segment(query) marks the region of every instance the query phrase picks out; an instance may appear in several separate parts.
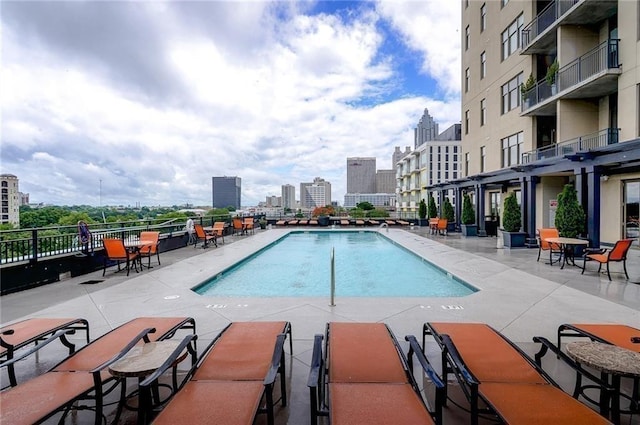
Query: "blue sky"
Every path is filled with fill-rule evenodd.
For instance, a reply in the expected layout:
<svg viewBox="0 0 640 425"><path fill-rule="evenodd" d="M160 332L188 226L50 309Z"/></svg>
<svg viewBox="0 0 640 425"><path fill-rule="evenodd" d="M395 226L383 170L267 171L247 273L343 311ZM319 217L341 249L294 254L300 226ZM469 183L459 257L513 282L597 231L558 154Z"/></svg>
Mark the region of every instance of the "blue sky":
<svg viewBox="0 0 640 425"><path fill-rule="evenodd" d="M393 147L413 146L413 129L427 107L443 129L460 120L460 1L411 0L355 2L267 1L130 2L110 1L28 2L4 1L0 13L2 21L2 142L0 172L18 175L22 192L30 193L31 203L133 205L211 204L211 176L241 176L244 206L254 205L271 195L280 195L281 184L294 184L297 198L300 184L319 176L332 183L332 199L342 203L346 185L346 157L376 156L378 169L390 169Z"/></svg>

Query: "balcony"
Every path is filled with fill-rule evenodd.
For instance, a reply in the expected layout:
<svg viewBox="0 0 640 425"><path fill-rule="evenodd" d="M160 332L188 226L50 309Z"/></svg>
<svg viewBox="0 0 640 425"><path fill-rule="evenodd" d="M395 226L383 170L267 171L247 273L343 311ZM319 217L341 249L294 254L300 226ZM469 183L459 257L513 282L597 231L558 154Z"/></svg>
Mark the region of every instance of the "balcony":
<svg viewBox="0 0 640 425"><path fill-rule="evenodd" d="M586 25L601 22L617 13L617 1L613 0L556 0L543 9L522 31L521 54L542 54L547 53L555 48L557 44L557 38L556 30L559 25Z"/></svg>
<svg viewBox="0 0 640 425"><path fill-rule="evenodd" d="M556 114L556 100L563 99L596 98L614 93L618 90L617 83L618 77L621 73L618 52L619 39L610 39L566 65L560 68L557 75L555 84L549 85L545 79L539 80L533 88L523 94L523 100L521 106L521 116L552 116Z"/></svg>
<svg viewBox="0 0 640 425"><path fill-rule="evenodd" d="M608 128L598 132L536 149L522 154L522 164L528 164L537 161L553 158L565 157L579 153L589 152L613 144L618 143L619 139L619 133L620 129L616 128Z"/></svg>

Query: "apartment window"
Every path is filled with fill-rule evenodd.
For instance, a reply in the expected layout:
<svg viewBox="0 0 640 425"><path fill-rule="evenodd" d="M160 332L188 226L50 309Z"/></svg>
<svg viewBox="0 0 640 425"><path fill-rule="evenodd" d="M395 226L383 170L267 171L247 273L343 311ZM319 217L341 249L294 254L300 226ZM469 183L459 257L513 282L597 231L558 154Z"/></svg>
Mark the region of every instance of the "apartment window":
<svg viewBox="0 0 640 425"><path fill-rule="evenodd" d="M520 164L520 162L523 144L523 132L520 132L505 138L501 139L502 147L502 168L504 168Z"/></svg>
<svg viewBox="0 0 640 425"><path fill-rule="evenodd" d="M483 126L485 125L486 121L486 99L482 99L480 102L480 125Z"/></svg>
<svg viewBox="0 0 640 425"><path fill-rule="evenodd" d="M520 106L521 97L520 94L520 87L522 83L523 75L521 72L517 76L501 87L502 99L502 115Z"/></svg>
<svg viewBox="0 0 640 425"><path fill-rule="evenodd" d="M507 4L509 0L501 0L501 7L503 7Z"/></svg>
<svg viewBox="0 0 640 425"><path fill-rule="evenodd" d="M465 50L468 50L469 46L470 36L470 28L468 25L465 29Z"/></svg>
<svg viewBox="0 0 640 425"><path fill-rule="evenodd" d="M467 153L465 153L465 161L464 166L465 176L468 176L469 174L469 167L470 155L467 151Z"/></svg>
<svg viewBox="0 0 640 425"><path fill-rule="evenodd" d="M465 129L465 134L469 134L469 118L470 114L468 109L466 112L465 110L465 125L464 123Z"/></svg>
<svg viewBox="0 0 640 425"><path fill-rule="evenodd" d="M522 14L508 26L507 29L502 32L502 60L504 60L512 54L516 52L520 45L520 34L524 23Z"/></svg>
<svg viewBox="0 0 640 425"><path fill-rule="evenodd" d="M480 27L480 31L483 32L486 28L486 3L482 5L480 10L481 14Z"/></svg>
<svg viewBox="0 0 640 425"><path fill-rule="evenodd" d="M486 170L485 166L486 152L486 146L482 146L480 149L480 172L484 172Z"/></svg>
<svg viewBox="0 0 640 425"><path fill-rule="evenodd" d="M480 72L480 79L483 79L486 75L486 52L482 52L480 56L480 61L481 65Z"/></svg>
<svg viewBox="0 0 640 425"><path fill-rule="evenodd" d="M470 70L468 67L465 71L465 92L468 92L469 88L470 78Z"/></svg>
<svg viewBox="0 0 640 425"><path fill-rule="evenodd" d="M465 0L465 7L466 9L469 5L469 0Z"/></svg>

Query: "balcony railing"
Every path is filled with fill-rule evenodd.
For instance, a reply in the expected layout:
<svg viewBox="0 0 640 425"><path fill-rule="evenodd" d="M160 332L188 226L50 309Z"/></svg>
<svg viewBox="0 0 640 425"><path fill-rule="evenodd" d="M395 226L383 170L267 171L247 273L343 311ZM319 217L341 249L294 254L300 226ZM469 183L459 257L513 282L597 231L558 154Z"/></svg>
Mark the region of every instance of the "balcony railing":
<svg viewBox="0 0 640 425"><path fill-rule="evenodd" d="M539 80L534 87L523 94L523 101L521 105L521 110L524 111L556 95L557 93L575 86L595 75L609 69L616 69L620 67L619 56L618 51L619 39L609 39L583 55L566 65L560 68L556 76L555 84L549 85L545 79Z"/></svg>
<svg viewBox="0 0 640 425"><path fill-rule="evenodd" d="M620 129L616 128L608 128L598 132L537 149L522 154L522 164L526 164L540 160L574 154L580 152L584 152L604 147L613 144L618 143L619 139L619 133Z"/></svg>
<svg viewBox="0 0 640 425"><path fill-rule="evenodd" d="M544 32L548 28L551 26L572 7L581 0L556 0L551 3L536 16L530 23L526 25L522 31L522 49L525 50L537 36Z"/></svg>

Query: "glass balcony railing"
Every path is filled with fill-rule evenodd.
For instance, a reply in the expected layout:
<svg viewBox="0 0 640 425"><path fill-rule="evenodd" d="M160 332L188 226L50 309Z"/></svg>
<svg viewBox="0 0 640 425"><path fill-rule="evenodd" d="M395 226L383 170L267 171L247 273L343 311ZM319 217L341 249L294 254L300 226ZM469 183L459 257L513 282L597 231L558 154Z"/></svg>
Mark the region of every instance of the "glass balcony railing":
<svg viewBox="0 0 640 425"><path fill-rule="evenodd" d="M533 150L522 154L522 164L526 164L540 160L574 154L580 152L585 152L604 147L613 144L618 143L619 139L619 128L607 128L598 132L576 138Z"/></svg>

